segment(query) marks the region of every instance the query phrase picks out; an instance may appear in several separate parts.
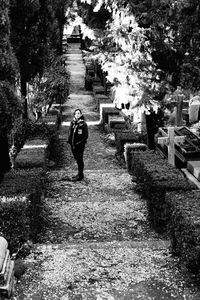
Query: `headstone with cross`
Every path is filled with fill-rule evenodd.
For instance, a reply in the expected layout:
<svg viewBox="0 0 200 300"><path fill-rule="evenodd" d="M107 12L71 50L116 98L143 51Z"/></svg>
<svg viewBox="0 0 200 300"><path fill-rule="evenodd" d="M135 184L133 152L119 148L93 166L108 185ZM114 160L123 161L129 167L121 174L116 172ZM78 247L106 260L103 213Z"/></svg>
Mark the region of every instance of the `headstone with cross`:
<svg viewBox="0 0 200 300"><path fill-rule="evenodd" d="M167 145L168 147L168 161L171 165L175 166L175 143L180 143L184 141L185 140L185 136L175 136L174 133L174 127L168 127L168 136L164 137L158 137L157 142L158 144L163 145Z"/></svg>

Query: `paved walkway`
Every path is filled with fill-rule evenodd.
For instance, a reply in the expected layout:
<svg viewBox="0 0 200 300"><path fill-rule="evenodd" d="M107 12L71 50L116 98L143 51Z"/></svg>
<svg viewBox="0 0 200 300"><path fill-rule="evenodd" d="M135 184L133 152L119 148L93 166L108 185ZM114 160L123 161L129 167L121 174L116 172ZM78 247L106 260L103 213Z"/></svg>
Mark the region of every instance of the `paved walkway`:
<svg viewBox="0 0 200 300"><path fill-rule="evenodd" d="M67 67L71 73L71 88L69 98L64 106L64 121L60 130L61 152L61 158L59 168L49 171L48 176L49 189L45 201L51 213L52 221L48 231L43 238L43 244L36 245L34 250L26 259L28 270L18 285L13 299L26 300L60 300L126 300L137 299L148 300L186 299L191 300L200 299L200 294L183 278L177 266L177 260L171 256L168 242L157 235L150 227L147 220L147 211L146 202L134 191L134 187L130 177L124 165L119 165L114 156L115 149L106 142L105 135L98 126L90 125L90 121L97 121L100 117L95 111L95 103L91 92L84 91L84 78L85 70L79 45L72 44L67 53ZM89 124L89 138L85 153L85 181L72 183L67 178L76 173L77 169L67 142L67 122L71 120L73 112L77 107L82 109Z"/></svg>

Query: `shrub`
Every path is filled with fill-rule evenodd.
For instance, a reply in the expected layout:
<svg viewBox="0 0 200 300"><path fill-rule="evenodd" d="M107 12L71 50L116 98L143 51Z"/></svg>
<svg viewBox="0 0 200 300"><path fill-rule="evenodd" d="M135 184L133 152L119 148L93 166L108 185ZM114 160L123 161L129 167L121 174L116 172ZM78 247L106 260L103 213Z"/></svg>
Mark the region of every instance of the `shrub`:
<svg viewBox="0 0 200 300"><path fill-rule="evenodd" d="M15 168L33 168L40 167L44 168L46 167L47 149L47 144L46 144L46 148L39 148L21 149L21 150L18 154L15 160ZM45 146L45 145L44 141L41 141L44 146ZM34 141L31 142L33 142L32 144L34 147Z"/></svg>
<svg viewBox="0 0 200 300"><path fill-rule="evenodd" d="M114 107L103 107L102 110L102 122L103 126L106 124L108 124L108 116L111 115L119 115L119 111Z"/></svg>
<svg viewBox="0 0 200 300"><path fill-rule="evenodd" d="M167 191L190 191L196 189L196 186L188 181L184 176L184 174L178 169L169 164L166 159L163 159L157 151L152 151L148 150L143 152L135 152L132 158L132 163L131 172L136 178L138 183L142 184L142 190L144 195L147 199L149 215L151 221L155 228L161 230L166 227L167 215L165 197Z"/></svg>
<svg viewBox="0 0 200 300"><path fill-rule="evenodd" d="M173 252L180 256L180 259L183 264L193 272L196 273L200 271L200 195L199 191L191 191L187 192L166 192L166 205L168 213L169 224L168 226L172 243L172 248Z"/></svg>
<svg viewBox="0 0 200 300"><path fill-rule="evenodd" d="M124 144L127 143L146 143L146 136L144 133L140 133L137 131L123 130L119 130L114 132L115 133L115 137L117 153L118 155L122 155L124 151Z"/></svg>
<svg viewBox="0 0 200 300"><path fill-rule="evenodd" d="M5 237L8 242L10 249L14 250L20 247L21 243L22 244L30 238L30 227L29 206L28 199L27 195L20 195L11 197L1 196L0 199L0 216L1 214L0 223L0 233Z"/></svg>
<svg viewBox="0 0 200 300"><path fill-rule="evenodd" d="M45 173L43 169L37 168L38 169L24 170L17 170L6 173L0 187L0 212L1 216L0 223L0 232L8 241L10 250L13 252L20 248L23 243L31 239L35 240L42 228L41 222L43 211L43 203L42 203L45 186Z"/></svg>
<svg viewBox="0 0 200 300"><path fill-rule="evenodd" d="M33 122L30 120L23 120L22 122L18 123L14 133L14 143L18 153L20 150L24 145L26 140L30 138L39 137L46 139L47 138L51 135L53 130L49 128L47 124L43 123L37 123Z"/></svg>
<svg viewBox="0 0 200 300"><path fill-rule="evenodd" d="M124 146L124 155L125 159L128 172L130 172L131 168L132 159L132 155L134 155L134 152L137 151L143 151L147 150L147 145L142 143L125 143Z"/></svg>

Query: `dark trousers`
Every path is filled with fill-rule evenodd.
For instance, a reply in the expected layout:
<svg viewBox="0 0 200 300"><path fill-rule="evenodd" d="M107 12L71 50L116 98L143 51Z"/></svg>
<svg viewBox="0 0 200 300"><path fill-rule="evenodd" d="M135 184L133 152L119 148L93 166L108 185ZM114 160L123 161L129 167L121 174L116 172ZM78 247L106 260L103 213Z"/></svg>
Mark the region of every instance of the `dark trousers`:
<svg viewBox="0 0 200 300"><path fill-rule="evenodd" d="M84 145L76 146L74 149L72 146L72 152L75 160L76 160L78 167L78 172L79 176L83 176L84 165L83 156L85 147L85 143Z"/></svg>

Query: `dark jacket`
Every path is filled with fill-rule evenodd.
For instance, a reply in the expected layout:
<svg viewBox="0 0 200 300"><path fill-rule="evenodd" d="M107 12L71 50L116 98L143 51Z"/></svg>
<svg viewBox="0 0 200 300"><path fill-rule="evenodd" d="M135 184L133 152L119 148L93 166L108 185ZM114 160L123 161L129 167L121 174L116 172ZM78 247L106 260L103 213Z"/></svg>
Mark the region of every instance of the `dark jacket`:
<svg viewBox="0 0 200 300"><path fill-rule="evenodd" d="M77 120L75 119L74 118L70 125L68 139L68 143L73 147L75 147L83 145L87 142L88 136L88 128L87 124L82 116L81 118Z"/></svg>

